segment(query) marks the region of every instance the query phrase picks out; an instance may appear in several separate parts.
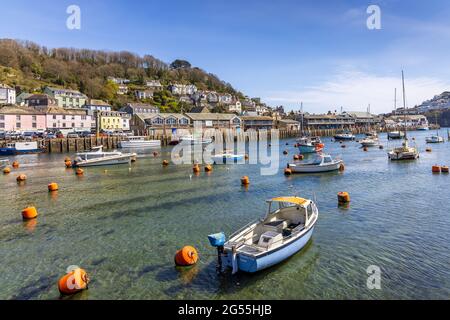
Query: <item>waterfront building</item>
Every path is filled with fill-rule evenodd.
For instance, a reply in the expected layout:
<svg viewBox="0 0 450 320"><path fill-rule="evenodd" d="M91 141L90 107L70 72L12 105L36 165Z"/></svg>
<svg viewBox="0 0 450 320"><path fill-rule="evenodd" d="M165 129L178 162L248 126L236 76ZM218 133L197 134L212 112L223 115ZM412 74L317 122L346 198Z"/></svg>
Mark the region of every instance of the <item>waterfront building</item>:
<svg viewBox="0 0 450 320"><path fill-rule="evenodd" d="M48 130L52 130L57 131L66 130L70 129L70 131L91 131L94 123L95 125L95 120L91 114L88 114L87 110L76 108L63 108L56 106L50 106L45 109L42 109L46 116L46 126Z"/></svg>
<svg viewBox="0 0 450 320"><path fill-rule="evenodd" d="M189 128L191 124L190 118L182 114L178 113L155 113L151 114L135 114L133 117L133 124L132 131L141 134L148 134L163 133L164 130L172 131L172 129Z"/></svg>
<svg viewBox="0 0 450 320"><path fill-rule="evenodd" d="M50 87L46 87L43 93L48 95L56 100L59 107L68 108L82 108L85 104L88 99L87 96L75 90L63 89L56 88Z"/></svg>
<svg viewBox="0 0 450 320"><path fill-rule="evenodd" d="M16 90L13 88L5 84L0 84L0 104L16 104Z"/></svg>
<svg viewBox="0 0 450 320"><path fill-rule="evenodd" d="M158 107L150 105L151 104L133 103L128 103L128 104L120 109L120 111L128 113L133 116L134 115L139 113L142 114L148 114L159 113L160 111Z"/></svg>
<svg viewBox="0 0 450 320"><path fill-rule="evenodd" d="M125 112L117 111L96 111L96 117L97 125L99 130L112 131L120 132L125 131L130 131L131 125L131 115Z"/></svg>
<svg viewBox="0 0 450 320"><path fill-rule="evenodd" d="M6 105L0 108L0 131L31 131L46 130L46 118L45 113L39 110L33 108L21 106L13 105Z"/></svg>
<svg viewBox="0 0 450 320"><path fill-rule="evenodd" d="M383 125L388 128L391 127L393 128L404 127L406 123L406 128L424 127L428 127L429 125L428 119L423 115L393 115L383 120Z"/></svg>
<svg viewBox="0 0 450 320"><path fill-rule="evenodd" d="M340 114L338 115L330 113L328 114L321 114L317 115L305 114L304 119L305 128L309 130L320 129L352 129L355 127L356 119L347 114Z"/></svg>
<svg viewBox="0 0 450 320"><path fill-rule="evenodd" d="M351 117L355 120L355 127L359 128L363 127L380 125L382 120L381 117L372 114L368 112L350 111L345 111L341 113L341 116L345 116L347 115Z"/></svg>
<svg viewBox="0 0 450 320"><path fill-rule="evenodd" d="M294 131L299 131L300 129L300 122L295 120L289 119L282 119L278 121L278 125L277 123L279 129Z"/></svg>
<svg viewBox="0 0 450 320"><path fill-rule="evenodd" d="M191 122L195 125L202 125L203 128L228 128L235 129L241 127L241 119L237 116L233 114L213 113L207 112L209 113L186 113L186 116L190 118Z"/></svg>
<svg viewBox="0 0 450 320"><path fill-rule="evenodd" d="M269 130L273 128L274 124L273 118L269 116L257 116L259 115L252 116L246 115L248 116L242 116L241 118L243 125L244 130L252 129L257 130L264 129Z"/></svg>

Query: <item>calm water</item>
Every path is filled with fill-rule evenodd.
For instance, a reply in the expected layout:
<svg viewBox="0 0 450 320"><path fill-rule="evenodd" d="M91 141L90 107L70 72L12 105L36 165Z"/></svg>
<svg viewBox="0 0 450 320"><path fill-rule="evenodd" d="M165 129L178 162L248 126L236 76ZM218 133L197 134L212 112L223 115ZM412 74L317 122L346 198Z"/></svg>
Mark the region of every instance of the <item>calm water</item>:
<svg viewBox="0 0 450 320"><path fill-rule="evenodd" d="M374 298L391 299L426 298L448 299L450 295L450 176L430 173L433 164L450 165L450 144L432 145L433 153L426 153L424 139L430 132L416 132L409 135L415 137L422 156L417 162L392 163L387 160L387 148L401 142L387 142L385 134L381 136L385 149L374 148L364 153L356 142L346 143L346 149L328 139L324 139L327 153L341 156L346 164L345 173L284 177L282 170L295 152L293 139L283 141L279 150L289 149L289 156L281 156L280 172L276 176L261 177L258 165L215 166L212 175L191 176L191 165L163 168L160 160L169 158L169 149L164 149L161 157L146 156L130 165L86 169L84 177L76 177L72 170L64 169L63 158L67 155L35 155L18 157L22 167L8 176L0 175L0 299L56 299L60 296L55 283L69 265L79 265L87 270L92 280L89 290L73 297L77 299L302 299L370 299ZM206 235L223 230L228 234L250 221L264 215L266 208L265 199L282 195L298 195L317 199L320 215L312 240L304 250L282 264L254 275L217 276L215 250L209 246ZM175 251L185 245L194 245L201 254L199 265L187 270L175 268L172 263ZM378 265L382 271L381 290L368 290L366 269L370 265ZM29 205L35 205L41 214L36 221L25 223L21 220L20 210ZM338 208L336 193L348 190L353 201L348 209ZM58 182L60 189L57 195L48 195L47 184L53 181ZM239 178L247 174L252 181L248 191L241 187ZM28 175L27 183L19 187L15 180L18 172Z"/></svg>

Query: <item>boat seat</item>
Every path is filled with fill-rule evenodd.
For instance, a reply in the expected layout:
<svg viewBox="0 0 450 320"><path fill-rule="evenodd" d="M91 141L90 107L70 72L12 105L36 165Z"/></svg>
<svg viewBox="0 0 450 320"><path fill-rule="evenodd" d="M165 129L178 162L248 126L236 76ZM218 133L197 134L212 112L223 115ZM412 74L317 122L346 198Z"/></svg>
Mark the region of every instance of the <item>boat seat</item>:
<svg viewBox="0 0 450 320"><path fill-rule="evenodd" d="M273 245L280 241L282 241L283 238L282 233L275 232L271 231L267 231L261 235L258 245L258 247L263 248L267 250Z"/></svg>
<svg viewBox="0 0 450 320"><path fill-rule="evenodd" d="M267 232L271 231L274 232L281 233L283 229L284 229L288 226L288 222L285 220L281 220L275 220L264 224L264 231Z"/></svg>

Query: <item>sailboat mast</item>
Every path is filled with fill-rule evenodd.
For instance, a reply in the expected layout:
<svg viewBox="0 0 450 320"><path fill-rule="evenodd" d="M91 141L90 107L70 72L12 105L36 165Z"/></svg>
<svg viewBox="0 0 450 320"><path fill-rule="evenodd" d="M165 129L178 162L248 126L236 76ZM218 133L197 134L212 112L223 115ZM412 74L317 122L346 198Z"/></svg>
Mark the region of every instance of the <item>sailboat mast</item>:
<svg viewBox="0 0 450 320"><path fill-rule="evenodd" d="M403 101L404 119L404 123L405 139L407 139L406 136L406 110L407 112L406 105L405 91L404 76L404 72L402 69L402 78L403 96Z"/></svg>
<svg viewBox="0 0 450 320"><path fill-rule="evenodd" d="M303 102L301 102L301 110L300 108L301 112L301 134L303 137L304 133L304 121L303 106Z"/></svg>

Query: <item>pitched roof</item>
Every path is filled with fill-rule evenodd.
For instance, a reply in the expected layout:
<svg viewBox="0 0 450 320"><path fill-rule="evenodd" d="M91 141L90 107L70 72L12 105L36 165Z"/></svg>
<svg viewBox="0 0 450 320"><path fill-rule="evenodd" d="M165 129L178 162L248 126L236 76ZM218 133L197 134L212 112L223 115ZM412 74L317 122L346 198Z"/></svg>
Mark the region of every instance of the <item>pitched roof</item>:
<svg viewBox="0 0 450 320"><path fill-rule="evenodd" d="M225 120L229 121L236 117L238 117L237 116L233 114L217 113L186 113L186 115L194 121L214 121L220 120L224 121Z"/></svg>
<svg viewBox="0 0 450 320"><path fill-rule="evenodd" d="M273 121L273 118L269 116L243 116L240 118L244 121L250 121L254 120L261 121L261 120L266 121Z"/></svg>
<svg viewBox="0 0 450 320"><path fill-rule="evenodd" d="M174 117L178 119L187 118L189 117L179 113L155 113L149 114L137 113L136 116L143 120L150 119L152 119L156 117L161 117L165 119L170 117Z"/></svg>
<svg viewBox="0 0 450 320"><path fill-rule="evenodd" d="M16 114L31 115L35 115L44 114L44 112L38 110L33 108L15 105L4 105L2 108L0 105L0 114Z"/></svg>
<svg viewBox="0 0 450 320"><path fill-rule="evenodd" d="M44 109L43 112L47 114L54 114L73 115L87 115L86 110L77 108L72 109L59 107L55 106L51 106Z"/></svg>

